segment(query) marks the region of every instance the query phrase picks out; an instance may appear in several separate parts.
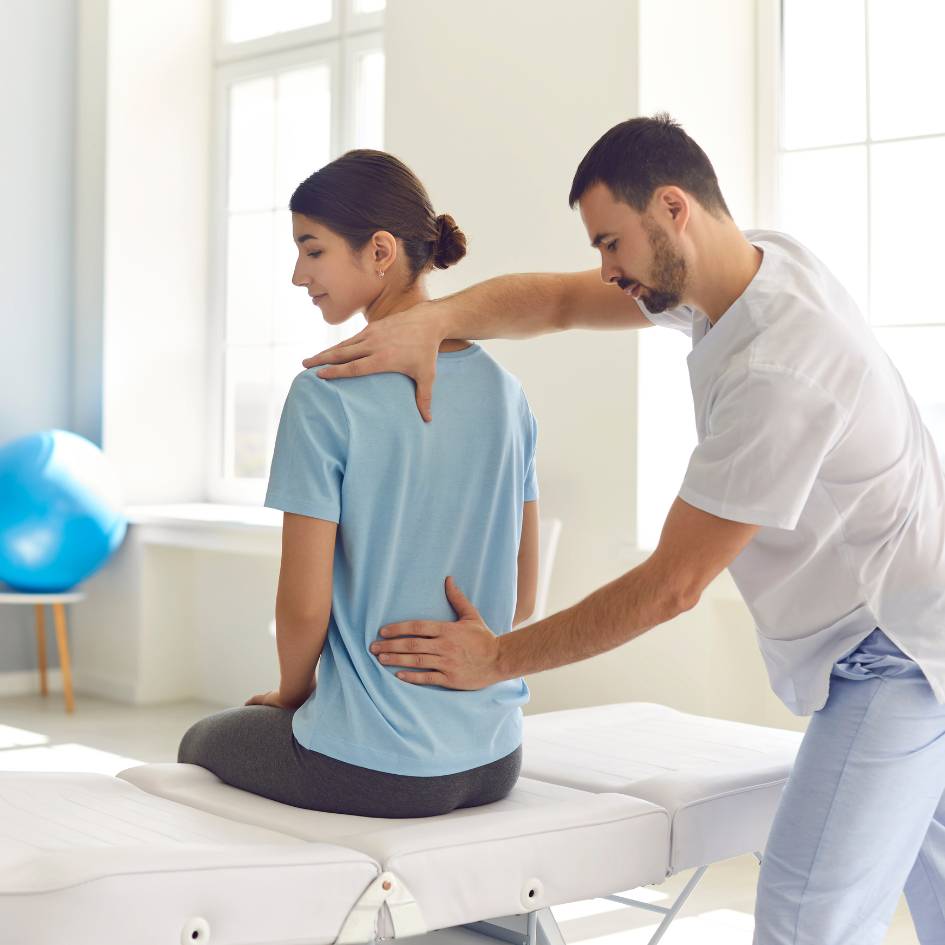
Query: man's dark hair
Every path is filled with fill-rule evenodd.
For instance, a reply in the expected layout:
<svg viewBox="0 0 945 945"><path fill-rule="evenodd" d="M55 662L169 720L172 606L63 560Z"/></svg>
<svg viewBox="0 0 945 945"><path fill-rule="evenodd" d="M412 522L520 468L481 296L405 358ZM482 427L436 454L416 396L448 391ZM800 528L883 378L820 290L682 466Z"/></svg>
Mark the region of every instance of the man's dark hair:
<svg viewBox="0 0 945 945"><path fill-rule="evenodd" d="M589 150L577 168L569 196L569 205L573 208L585 192L596 183L604 183L616 197L640 212L645 210L657 188L669 185L677 186L693 196L709 212L716 216L731 216L720 190L715 172L706 154L667 113L659 113L651 117L637 117L618 124L605 133Z"/></svg>

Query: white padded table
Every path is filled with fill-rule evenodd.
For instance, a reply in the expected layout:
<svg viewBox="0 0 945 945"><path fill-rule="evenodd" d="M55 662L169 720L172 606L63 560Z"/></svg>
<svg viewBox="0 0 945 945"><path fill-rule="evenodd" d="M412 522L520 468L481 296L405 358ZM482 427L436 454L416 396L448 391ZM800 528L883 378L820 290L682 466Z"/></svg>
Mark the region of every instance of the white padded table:
<svg viewBox="0 0 945 945"><path fill-rule="evenodd" d="M181 942L244 945L248 942L328 944L335 940L352 906L379 874L378 863L361 852L335 845L305 842L298 837L224 818L149 794L125 781L99 774L3 773L0 777L0 940L6 945L93 945L111 942L132 945L177 945Z"/></svg>
<svg viewBox="0 0 945 945"><path fill-rule="evenodd" d="M233 788L199 766L179 764L149 764L126 769L117 776L148 792L212 814L309 841L325 841L364 853L403 883L419 906L425 930L444 928L501 916L536 911L555 904L581 900L660 881L665 877L669 843L669 822L665 811L643 800L615 794L594 794L521 778L509 796L496 803L429 818L391 820L324 813L292 807ZM389 935L392 930L382 924L381 935Z"/></svg>
<svg viewBox="0 0 945 945"><path fill-rule="evenodd" d="M554 712L525 717L523 776L592 792L616 792L643 799L667 810L672 818L670 873L702 866L730 857L763 850L778 803L802 737L800 733L690 715L657 704L627 703Z"/></svg>

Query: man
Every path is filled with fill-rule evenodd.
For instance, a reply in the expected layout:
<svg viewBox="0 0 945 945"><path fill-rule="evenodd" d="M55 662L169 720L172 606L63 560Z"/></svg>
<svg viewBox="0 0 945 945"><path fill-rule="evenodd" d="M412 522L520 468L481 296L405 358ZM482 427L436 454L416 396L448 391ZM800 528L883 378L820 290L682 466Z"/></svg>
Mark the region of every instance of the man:
<svg viewBox="0 0 945 945"><path fill-rule="evenodd" d="M526 337L567 328L641 328L651 322L684 330L694 339L689 361L699 440L656 549L647 561L572 607L526 628L496 637L449 577L445 591L460 619L456 623L407 622L384 628L372 648L383 663L412 668L401 677L412 684L468 689L584 659L620 645L695 605L708 582L728 566L758 625L759 640L775 692L797 715L813 714L768 843L759 880L755 930L757 945L868 945L880 942L904 886L923 945L945 941L945 482L934 446L899 376L845 290L810 251L781 233L737 230L704 152L667 116L631 119L605 133L577 168L570 196L602 258L601 284L592 273L503 276L386 320L305 363L338 365L318 372L331 378L395 369L415 378L419 410L429 421L435 352L442 338Z"/></svg>

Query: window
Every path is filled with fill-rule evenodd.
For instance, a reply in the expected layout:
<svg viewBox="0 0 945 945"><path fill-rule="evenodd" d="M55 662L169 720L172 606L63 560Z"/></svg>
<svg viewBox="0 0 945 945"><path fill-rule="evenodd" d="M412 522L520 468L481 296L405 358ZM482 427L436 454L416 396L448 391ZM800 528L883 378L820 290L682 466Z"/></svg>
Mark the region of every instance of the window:
<svg viewBox="0 0 945 945"><path fill-rule="evenodd" d="M365 321L359 316L336 328L324 323L303 290L290 283L296 257L287 202L298 183L342 152L355 147L383 148L384 99L383 0L220 0L216 71L214 177L217 183L211 214L213 248L210 340L212 389L209 494L213 502L262 502L280 413L290 382L301 369L301 359L362 329Z"/></svg>
<svg viewBox="0 0 945 945"><path fill-rule="evenodd" d="M945 350L945 301L931 286L941 263L940 219L945 215L945 96L945 63L938 48L945 28L945 5L927 0L833 0L828 5L810 0L782 0L780 7L780 98L774 216L775 226L797 237L819 255L851 292L905 380L940 450L945 454L945 388L939 379Z"/></svg>

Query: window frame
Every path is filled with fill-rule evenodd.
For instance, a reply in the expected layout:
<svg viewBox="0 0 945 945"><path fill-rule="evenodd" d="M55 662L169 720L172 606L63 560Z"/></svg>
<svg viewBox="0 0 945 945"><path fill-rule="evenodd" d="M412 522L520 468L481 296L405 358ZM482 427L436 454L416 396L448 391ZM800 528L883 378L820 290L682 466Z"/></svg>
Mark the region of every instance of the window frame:
<svg viewBox="0 0 945 945"><path fill-rule="evenodd" d="M784 153L799 153L818 149L814 147L786 149L782 147L783 55L783 0L757 0L756 33L756 80L757 86L756 119L757 142L756 153L756 227L781 230L780 193L781 158ZM874 139L872 134L870 108L869 42L870 38L869 0L863 0L865 9L866 79L864 92L866 108L866 133L862 140L829 147L864 147L866 152L867 270L867 309L862 313L867 324L886 351L883 333L930 330L945 342L945 314L935 321L893 323L877 318L873 311L873 245L872 230L873 204L872 147L893 143L934 138L945 139L945 132ZM910 392L918 385L906 365L896 364ZM945 459L945 445L940 433L935 442L939 452ZM931 431L928 419L923 418Z"/></svg>
<svg viewBox="0 0 945 945"><path fill-rule="evenodd" d="M869 0L862 0L865 9L866 75L865 87L866 133L862 140L827 146L814 146L787 149L782 147L783 93L783 0L757 0L756 36L757 130L756 159L757 163L756 224L759 228L780 229L780 172L782 155L786 153L803 153L827 148L864 147L866 164L867 256L866 262L867 280L866 290L867 308L863 315L873 329L924 328L945 328L945 315L938 321L907 323L892 323L875 319L872 307L873 295L872 206L873 202L872 147L925 139L945 139L945 132L874 139L872 135L870 112L869 44L870 40Z"/></svg>
<svg viewBox="0 0 945 945"><path fill-rule="evenodd" d="M331 143L329 154L333 159L353 146L356 120L353 114L353 55L363 50L378 49L384 53L383 13L361 14L354 13L355 0L333 0L333 17L330 23L232 44L223 43L224 0L215 0L215 53L212 100L213 104L210 157L211 184L208 212L209 250L209 273L207 317L207 434L204 482L209 501L229 504L262 505L268 480L226 476L227 397L226 384L226 301L230 118L229 113L229 91L233 84L255 77L267 77L297 66L326 62L331 72ZM271 343L265 350L273 351Z"/></svg>

